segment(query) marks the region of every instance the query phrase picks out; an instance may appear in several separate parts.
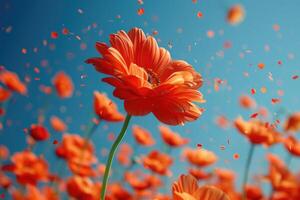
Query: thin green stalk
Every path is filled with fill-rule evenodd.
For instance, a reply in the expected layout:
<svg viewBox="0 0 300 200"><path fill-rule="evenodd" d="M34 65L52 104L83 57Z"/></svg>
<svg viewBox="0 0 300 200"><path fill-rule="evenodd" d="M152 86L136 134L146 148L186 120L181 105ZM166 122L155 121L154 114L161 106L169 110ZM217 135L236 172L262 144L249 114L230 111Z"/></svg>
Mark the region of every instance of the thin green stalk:
<svg viewBox="0 0 300 200"><path fill-rule="evenodd" d="M251 144L250 149L248 155L248 157L246 163L244 176L243 185L242 183L243 189L242 188L243 193L243 200L246 200L246 185L248 181L249 171L253 155L255 147L255 145L253 144Z"/></svg>
<svg viewBox="0 0 300 200"><path fill-rule="evenodd" d="M130 115L127 115L122 128L118 136L113 144L111 149L110 150L108 158L106 165L105 172L103 178L101 192L101 200L104 200L105 198L106 189L108 181L109 175L109 174L114 156L115 153L125 134L130 121L131 117Z"/></svg>

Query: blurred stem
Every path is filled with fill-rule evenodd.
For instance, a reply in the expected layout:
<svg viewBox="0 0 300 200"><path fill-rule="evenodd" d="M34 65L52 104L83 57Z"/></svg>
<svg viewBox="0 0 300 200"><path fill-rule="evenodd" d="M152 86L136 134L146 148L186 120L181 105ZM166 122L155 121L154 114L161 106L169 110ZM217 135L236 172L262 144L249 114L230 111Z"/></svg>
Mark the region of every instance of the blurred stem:
<svg viewBox="0 0 300 200"><path fill-rule="evenodd" d="M101 192L101 200L104 200L105 198L106 189L109 176L109 174L114 156L115 153L125 134L131 118L131 116L127 114L127 115L122 128L118 136L113 144L111 149L110 150L108 158L105 169L105 172L103 178Z"/></svg>
<svg viewBox="0 0 300 200"><path fill-rule="evenodd" d="M249 150L247 159L245 169L244 176L243 185L242 183L243 190L242 188L243 194L243 200L246 200L246 185L248 181L249 171L253 155L255 147L255 145L251 143L250 150Z"/></svg>

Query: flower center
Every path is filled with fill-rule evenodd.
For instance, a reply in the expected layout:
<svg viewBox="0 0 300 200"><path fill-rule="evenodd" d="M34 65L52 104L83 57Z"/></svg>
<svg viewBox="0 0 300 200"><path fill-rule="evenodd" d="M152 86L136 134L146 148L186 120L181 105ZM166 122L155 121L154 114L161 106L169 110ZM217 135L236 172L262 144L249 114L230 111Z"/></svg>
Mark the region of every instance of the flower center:
<svg viewBox="0 0 300 200"><path fill-rule="evenodd" d="M155 86L158 86L160 83L160 81L156 73L151 70L152 69L148 69L146 70L148 75L148 79L147 81L151 84Z"/></svg>

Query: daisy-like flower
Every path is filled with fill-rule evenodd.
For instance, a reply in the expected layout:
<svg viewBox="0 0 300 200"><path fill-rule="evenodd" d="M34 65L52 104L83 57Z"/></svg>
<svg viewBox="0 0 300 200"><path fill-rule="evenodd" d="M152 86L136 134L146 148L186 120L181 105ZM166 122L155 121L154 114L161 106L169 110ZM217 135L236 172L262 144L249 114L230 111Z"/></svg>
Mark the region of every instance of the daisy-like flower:
<svg viewBox="0 0 300 200"><path fill-rule="evenodd" d="M96 48L103 57L89 58L86 62L95 66L96 70L110 76L103 79L103 81L115 87L114 95L124 101L124 105L128 115L143 116L152 112L161 122L171 125L176 125L195 120L202 114L203 110L197 106L194 102L204 103L203 95L197 90L202 84L202 78L200 74L196 72L192 66L186 62L181 60L172 60L169 52L165 49L159 47L155 39L151 36L146 37L143 31L135 27L127 33L122 31L110 36L111 47L103 43L96 43Z"/></svg>
<svg viewBox="0 0 300 200"><path fill-rule="evenodd" d="M193 176L189 175L181 175L178 181L174 182L172 187L173 199L176 200L229 200L229 199L225 193L218 189L212 186L207 186L199 187L197 181Z"/></svg>

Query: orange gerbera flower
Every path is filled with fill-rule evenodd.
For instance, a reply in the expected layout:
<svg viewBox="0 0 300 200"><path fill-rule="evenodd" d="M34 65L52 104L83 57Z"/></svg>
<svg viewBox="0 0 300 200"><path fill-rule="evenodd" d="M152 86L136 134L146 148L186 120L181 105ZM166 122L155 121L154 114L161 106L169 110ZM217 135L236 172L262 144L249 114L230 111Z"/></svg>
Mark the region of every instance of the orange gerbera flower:
<svg viewBox="0 0 300 200"><path fill-rule="evenodd" d="M257 120L245 121L240 117L234 121L234 124L238 131L242 134L247 137L250 142L254 144L264 144L268 146L272 145L281 141L281 138L279 132L278 132L272 127L268 125L267 124Z"/></svg>
<svg viewBox="0 0 300 200"><path fill-rule="evenodd" d="M149 178L147 178L151 176L147 175L136 172L125 172L124 175L125 181L135 190L145 190L151 187L152 186Z"/></svg>
<svg viewBox="0 0 300 200"><path fill-rule="evenodd" d="M0 103L2 103L6 101L10 98L11 94L11 92L10 91L5 89L2 87L0 87Z"/></svg>
<svg viewBox="0 0 300 200"><path fill-rule="evenodd" d="M151 146L155 144L155 140L153 138L151 134L148 130L142 128L136 125L137 126L133 126L132 131L134 137L137 143L144 146Z"/></svg>
<svg viewBox="0 0 300 200"><path fill-rule="evenodd" d="M288 151L293 155L299 157L300 157L300 143L295 137L291 136L290 136L285 139L284 140L284 145L287 151Z"/></svg>
<svg viewBox="0 0 300 200"><path fill-rule="evenodd" d="M269 180L274 190L277 191L288 193L292 194L291 195L296 193L298 185L296 176L294 176L280 159L277 155L269 154L267 155L267 159L269 162L269 173L264 177L268 180Z"/></svg>
<svg viewBox="0 0 300 200"><path fill-rule="evenodd" d="M92 180L87 177L73 176L67 180L66 186L68 194L72 197L78 200L99 200L100 198L100 188L101 190L100 184L96 183L93 183Z"/></svg>
<svg viewBox="0 0 300 200"><path fill-rule="evenodd" d="M55 116L53 116L50 118L50 122L53 129L58 132L63 132L67 130L67 125L59 118Z"/></svg>
<svg viewBox="0 0 300 200"><path fill-rule="evenodd" d="M48 131L45 127L41 125L37 125L33 124L32 126L31 124L30 131L30 135L34 140L38 141L42 141L47 140L50 136L49 132Z"/></svg>
<svg viewBox="0 0 300 200"><path fill-rule="evenodd" d="M95 112L101 120L104 120L112 122L117 122L122 121L124 120L124 116L120 113L119 112L117 108L117 105L104 94L101 93L97 91L95 91L94 94L94 110Z"/></svg>
<svg viewBox="0 0 300 200"><path fill-rule="evenodd" d="M5 85L5 86L11 90L19 93L23 95L25 95L27 93L27 89L25 84L20 81L18 75L12 72L5 70L0 72L0 82Z"/></svg>
<svg viewBox="0 0 300 200"><path fill-rule="evenodd" d="M172 130L165 126L160 126L159 128L161 136L164 142L168 145L172 147L179 147L184 145L188 143L189 141L188 139L184 138L182 138L179 134L172 131Z"/></svg>
<svg viewBox="0 0 300 200"><path fill-rule="evenodd" d="M232 25L236 25L240 23L244 20L245 16L245 11L242 5L233 5L228 11L227 15L227 19L228 23Z"/></svg>
<svg viewBox="0 0 300 200"><path fill-rule="evenodd" d="M94 155L94 148L91 142L84 139L80 136L75 134L63 134L63 139L59 146L56 149L56 155L60 157L65 159L70 162L80 163L82 162L86 164L91 164L96 162L96 159Z"/></svg>
<svg viewBox="0 0 300 200"><path fill-rule="evenodd" d="M174 182L172 186L173 200L229 200L229 199L225 193L218 189L212 186L207 186L199 187L197 181L193 176L189 175L181 175L177 182Z"/></svg>
<svg viewBox="0 0 300 200"><path fill-rule="evenodd" d="M218 159L216 155L211 151L206 150L201 148L197 149L194 150L190 148L186 148L184 151L184 154L186 158L190 163L200 167L203 167L208 166L214 164L217 160Z"/></svg>
<svg viewBox="0 0 300 200"><path fill-rule="evenodd" d="M300 112L297 112L293 113L293 114L289 116L284 125L284 130L287 131L296 132L300 130Z"/></svg>
<svg viewBox="0 0 300 200"><path fill-rule="evenodd" d="M22 151L24 152L18 152L14 154L11 158L12 164L4 166L3 169L9 171L10 171L16 175L17 181L21 184L31 184L36 185L38 181L47 181L49 176L48 169L48 165L45 160L36 156L36 155L31 152L27 151Z"/></svg>
<svg viewBox="0 0 300 200"><path fill-rule="evenodd" d="M125 108L128 114L141 116L149 114L151 112L162 122L172 125L182 124L188 121L194 121L201 115L203 110L192 102L204 102L202 95L197 89L202 85L202 79L200 74L195 71L191 65L183 61L177 60L172 60L168 51L163 48L159 48L155 39L151 36L146 37L143 31L137 28L134 28L127 33L123 31L110 35L111 48L104 43L96 43L96 48L102 56L102 58L90 58L86 62L94 65L97 71L111 76L102 80L108 83L115 87L114 95L123 100Z"/></svg>
<svg viewBox="0 0 300 200"><path fill-rule="evenodd" d="M144 167L149 169L152 171L162 175L165 175L169 173L169 167L172 165L173 161L171 157L167 154L162 153L156 150L152 150L147 156L145 156L142 160Z"/></svg>
<svg viewBox="0 0 300 200"><path fill-rule="evenodd" d="M59 97L64 98L69 98L73 95L74 87L73 82L70 76L69 76L63 72L58 72L53 79L52 82L54 86Z"/></svg>

